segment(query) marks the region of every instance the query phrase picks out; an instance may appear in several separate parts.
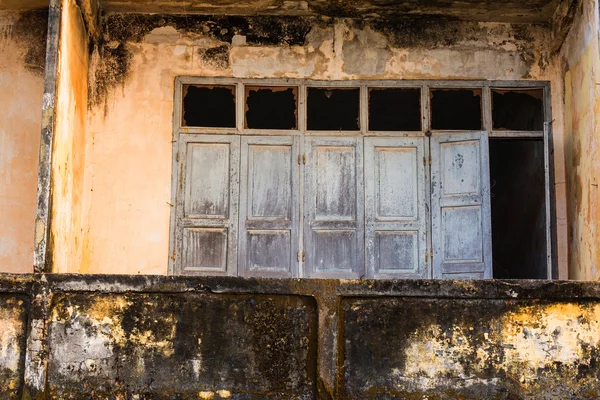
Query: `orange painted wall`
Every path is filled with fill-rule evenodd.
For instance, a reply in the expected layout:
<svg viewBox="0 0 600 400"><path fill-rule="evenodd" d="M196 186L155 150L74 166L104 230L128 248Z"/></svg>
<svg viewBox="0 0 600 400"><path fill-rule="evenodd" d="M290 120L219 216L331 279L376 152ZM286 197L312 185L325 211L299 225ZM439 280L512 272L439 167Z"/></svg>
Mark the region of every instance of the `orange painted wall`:
<svg viewBox="0 0 600 400"><path fill-rule="evenodd" d="M303 46L250 46L239 40L235 44L219 42L212 38L178 31L172 27L157 28L138 43L127 43L134 57L130 60L131 73L122 84L112 89L105 102L93 108L89 120L85 162L84 241L81 272L98 273L167 274L169 251L169 221L170 217L174 78L179 75L206 76L337 79L521 79L528 67L508 37L490 37L488 42L464 43L452 48L410 51L403 49L393 49L384 36L371 30L351 31L339 23L331 32L316 27ZM217 65L198 56L204 49L224 45L230 47L227 61ZM534 67L528 79L562 79L552 66L543 73ZM554 151L558 170L564 166L562 141L558 140ZM365 62L359 57L353 57L346 51L358 51L373 59L384 59L382 63ZM344 41L359 37L358 43L369 43L375 45L359 45L349 50L344 47ZM562 245L559 257L566 271L566 245ZM562 126L555 127L555 137L562 137ZM562 96L557 96L552 105L562 103ZM490 24L498 31L503 30L499 24ZM381 71L372 68L375 64L384 66ZM567 236L559 232L559 240L565 240ZM558 204L557 208L564 210L564 204Z"/></svg>
<svg viewBox="0 0 600 400"><path fill-rule="evenodd" d="M33 272L33 249L37 183L38 156L41 125L41 116L43 89L43 74L39 68L25 68L25 57L29 46L14 34L15 24L21 15L13 12L0 12L0 272L27 273Z"/></svg>
<svg viewBox="0 0 600 400"><path fill-rule="evenodd" d="M80 272L83 238L82 218L86 129L88 52L87 37L81 13L74 0L63 0L63 8L59 49L58 78L56 109L56 119L52 169L52 217L51 221L52 265L52 272Z"/></svg>

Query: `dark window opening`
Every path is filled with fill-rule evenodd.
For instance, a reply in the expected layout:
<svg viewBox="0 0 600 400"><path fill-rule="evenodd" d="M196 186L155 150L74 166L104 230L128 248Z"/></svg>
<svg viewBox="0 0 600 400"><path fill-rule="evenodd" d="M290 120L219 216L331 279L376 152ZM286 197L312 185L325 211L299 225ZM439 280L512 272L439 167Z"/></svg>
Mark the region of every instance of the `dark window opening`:
<svg viewBox="0 0 600 400"><path fill-rule="evenodd" d="M235 86L212 86L208 85L202 86L188 85L183 87L183 126L198 127L236 128L235 98Z"/></svg>
<svg viewBox="0 0 600 400"><path fill-rule="evenodd" d="M543 127L544 114L543 107L543 89L532 89L528 90L492 90L492 112L493 130L542 131Z"/></svg>
<svg viewBox="0 0 600 400"><path fill-rule="evenodd" d="M369 131L421 131L421 89L390 88L371 88L369 91Z"/></svg>
<svg viewBox="0 0 600 400"><path fill-rule="evenodd" d="M547 279L546 217L545 194L544 148L542 139L489 139L492 229L493 275L495 279Z"/></svg>
<svg viewBox="0 0 600 400"><path fill-rule="evenodd" d="M255 129L283 129L288 130L297 128L297 97L298 89L295 87L266 87L246 86L246 103L245 124L246 128Z"/></svg>
<svg viewBox="0 0 600 400"><path fill-rule="evenodd" d="M431 92L431 128L437 130L482 130L481 89L433 89Z"/></svg>
<svg viewBox="0 0 600 400"><path fill-rule="evenodd" d="M359 130L359 116L360 88L342 89L308 88L307 109L307 130L328 130L337 131L342 130L351 131L355 131Z"/></svg>

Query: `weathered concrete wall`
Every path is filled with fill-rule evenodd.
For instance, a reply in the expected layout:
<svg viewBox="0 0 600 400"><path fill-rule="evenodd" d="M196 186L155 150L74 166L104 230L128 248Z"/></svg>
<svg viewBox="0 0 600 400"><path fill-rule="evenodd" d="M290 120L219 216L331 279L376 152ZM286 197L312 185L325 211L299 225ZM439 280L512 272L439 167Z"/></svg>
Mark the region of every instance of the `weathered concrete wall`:
<svg viewBox="0 0 600 400"><path fill-rule="evenodd" d="M290 396L299 399L314 399L316 385L317 313L316 303L309 297L290 296L187 294L84 294L60 294L53 298L49 334L48 395L55 398L71 398L92 392L97 396L144 394L156 398L245 398L278 398Z"/></svg>
<svg viewBox="0 0 600 400"><path fill-rule="evenodd" d="M598 5L596 1L584 1L579 6L572 29L564 44L560 55L564 70L564 88L565 92L564 113L566 164L566 186L568 209L567 215L569 234L569 277L573 279L596 279L600 278L600 199L598 190L600 165L600 144L598 140L600 129L597 116L600 112L600 94L597 89L598 71L600 66L598 40Z"/></svg>
<svg viewBox="0 0 600 400"><path fill-rule="evenodd" d="M2 293L0 299L0 397L7 399L20 399L24 369L26 340L28 319L29 300L28 296L21 294L8 294Z"/></svg>
<svg viewBox="0 0 600 400"><path fill-rule="evenodd" d="M443 19L423 20L416 18L380 22L314 17L229 17L117 14L109 14L105 19L101 43L95 53L90 82L92 106L85 162L85 192L89 204L85 232L82 272L99 273L166 274L168 257L174 78L179 75L265 78L356 79L550 79L554 77L548 57L548 27L490 23L460 22ZM562 148L554 150L562 168ZM559 127L553 132L560 137L563 129ZM566 255L558 257L566 267ZM559 235L559 241L565 241L564 235ZM563 101L561 96L552 102Z"/></svg>
<svg viewBox="0 0 600 400"><path fill-rule="evenodd" d="M83 241L82 232L85 145L86 139L86 123L88 96L88 37L81 12L75 0L63 0L60 33L56 109L52 171L51 257L54 272L67 272L74 266L79 266L81 262L82 246Z"/></svg>
<svg viewBox="0 0 600 400"><path fill-rule="evenodd" d="M480 300L381 298L375 299L343 299L342 304L344 326L343 337L344 342L342 398L370 399L393 398L475 398L484 399L507 398L555 398L559 399L598 398L600 394L595 368L591 366L597 359L599 303L584 301L552 302L541 300Z"/></svg>
<svg viewBox="0 0 600 400"><path fill-rule="evenodd" d="M600 371L600 285L593 283L513 281L362 281L164 277L72 275L17 275L0 278L0 397L96 399L114 398L179 399L477 399L597 399L600 395L596 379Z"/></svg>
<svg viewBox="0 0 600 400"><path fill-rule="evenodd" d="M0 215L0 272L33 272L33 246L36 199L39 136L41 123L43 76L47 23L47 11L28 11L22 12L0 11Z"/></svg>

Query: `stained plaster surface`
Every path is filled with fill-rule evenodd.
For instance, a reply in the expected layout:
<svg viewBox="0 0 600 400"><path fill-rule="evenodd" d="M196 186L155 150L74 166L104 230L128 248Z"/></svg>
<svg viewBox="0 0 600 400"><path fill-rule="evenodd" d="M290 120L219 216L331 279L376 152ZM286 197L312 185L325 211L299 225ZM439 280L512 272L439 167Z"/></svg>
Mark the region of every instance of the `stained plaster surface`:
<svg viewBox="0 0 600 400"><path fill-rule="evenodd" d="M61 19L56 109L56 117L52 169L52 222L51 241L53 245L50 255L56 272L66 272L65 265L77 265L81 264L82 244L82 226L85 146L86 136L87 87L88 54L87 37L82 16L74 0L64 1Z"/></svg>
<svg viewBox="0 0 600 400"><path fill-rule="evenodd" d="M593 2L583 2L578 11L573 27L562 50L562 57L564 65L564 118L565 162L566 176L565 180L567 203L566 219L568 226L569 260L569 278L595 280L600 277L600 238L598 234L600 227L600 196L598 191L600 164L599 121L597 116L600 111L600 94L597 89L599 62L599 54L597 28L598 8Z"/></svg>
<svg viewBox="0 0 600 400"><path fill-rule="evenodd" d="M324 17L232 17L120 14L108 14L104 19L101 38L93 52L90 70L90 107L87 130L84 188L83 255L81 265L55 266L54 270L93 273L166 274L169 254L169 223L172 203L171 190L174 84L176 76L256 78L303 78L321 80L386 79L465 79L544 80L558 76L546 56L547 27L442 20L426 23L417 19L405 19L383 23ZM562 128L557 128L554 135L562 135ZM557 148L559 160L563 149Z"/></svg>
<svg viewBox="0 0 600 400"><path fill-rule="evenodd" d="M600 286L594 283L522 281L359 281L220 278L177 278L141 276L55 275L5 275L0 280L0 394L8 398L50 398L93 399L116 398L163 399L395 399L483 399L543 398L548 399L598 399Z"/></svg>
<svg viewBox="0 0 600 400"><path fill-rule="evenodd" d="M0 269L4 272L33 272L33 238L36 203L37 173L40 136L43 83L43 71L45 32L47 13L42 12L26 13L0 11L0 203Z"/></svg>

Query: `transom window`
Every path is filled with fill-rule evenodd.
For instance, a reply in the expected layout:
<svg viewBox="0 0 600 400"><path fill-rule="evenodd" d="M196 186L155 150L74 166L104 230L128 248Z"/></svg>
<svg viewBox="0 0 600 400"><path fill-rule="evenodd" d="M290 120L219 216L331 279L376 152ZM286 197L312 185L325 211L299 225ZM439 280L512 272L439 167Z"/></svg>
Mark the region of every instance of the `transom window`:
<svg viewBox="0 0 600 400"><path fill-rule="evenodd" d="M552 276L548 115L548 83L526 82L328 81L211 79L184 77L176 79L174 125L173 211L172 215L170 272L174 274L330 278L442 278L457 279L508 278L548 278Z"/></svg>

